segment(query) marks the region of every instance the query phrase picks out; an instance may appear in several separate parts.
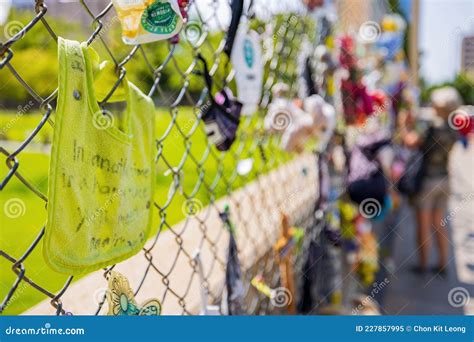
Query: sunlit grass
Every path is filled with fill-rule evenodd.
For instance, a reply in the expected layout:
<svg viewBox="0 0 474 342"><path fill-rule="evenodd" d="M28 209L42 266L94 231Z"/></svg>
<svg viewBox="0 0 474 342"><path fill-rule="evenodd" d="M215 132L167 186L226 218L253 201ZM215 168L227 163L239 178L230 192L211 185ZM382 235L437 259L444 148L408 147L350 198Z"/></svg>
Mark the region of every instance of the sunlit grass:
<svg viewBox="0 0 474 342"><path fill-rule="evenodd" d="M201 126L195 126L196 118L191 108L180 108L178 114L175 118L166 110L159 110L156 119L156 135L161 143L162 156L158 160L156 166L156 192L155 201L161 208L166 204L166 223L170 225L177 223L185 217L182 208L186 196L193 194L205 205L212 200L206 186L215 187L212 196L216 199L254 179L259 171L266 170L275 167L277 163L266 164L255 145L257 139L249 137L243 142L235 144L232 149L220 161L208 154L207 139ZM17 258L21 257L37 236L45 223L47 214L45 202L14 177L0 194L0 208L4 208L6 201L19 198L24 205L24 213L18 217L7 217L5 210L0 210L0 249ZM48 123L34 141L34 147L19 154L20 173L43 194L47 195L49 159L47 144L51 143L53 130ZM41 115L19 115L15 113L2 113L0 117L0 131L4 140L0 145L11 151L32 132L41 119ZM54 293L61 288L67 277L48 268L42 258L42 240L25 261L26 275ZM4 314L18 314L46 298L23 281ZM4 298L17 277L11 270L12 264L0 257L0 299ZM240 129L248 136L256 135L261 126L259 119L244 118ZM253 170L247 175L241 176L235 172L239 159L253 158L254 162ZM268 159L282 161L287 160L287 156L271 148L274 144L267 141L263 147ZM176 190L173 182L173 174L169 172L168 164L174 168L180 167L180 187ZM155 232L162 219L155 209ZM0 168L0 178L7 174L8 168L4 163ZM200 176L205 184L197 186ZM212 153L222 156L220 152L213 149ZM186 155L186 151L193 156L195 160ZM184 139L183 135L189 135L189 140Z"/></svg>

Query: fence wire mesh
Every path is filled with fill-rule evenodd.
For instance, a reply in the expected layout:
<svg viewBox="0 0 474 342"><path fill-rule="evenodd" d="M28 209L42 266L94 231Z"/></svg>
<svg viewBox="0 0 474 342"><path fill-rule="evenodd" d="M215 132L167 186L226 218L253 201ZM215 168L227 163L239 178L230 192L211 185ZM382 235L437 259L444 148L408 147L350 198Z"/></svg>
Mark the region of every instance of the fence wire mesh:
<svg viewBox="0 0 474 342"><path fill-rule="evenodd" d="M268 2L255 0L244 15L251 21L255 11L263 11L260 29L264 41L266 74L262 99L257 115L243 118L236 142L231 150L224 154L217 151L206 139L200 114L208 92L200 78L194 74L200 67L196 57L198 52L212 57L211 72L215 78L231 83L235 73L226 63L223 52L226 27L217 12L227 10L229 3L215 0L190 2L188 10L194 23L199 22L199 39L192 45L188 40L184 28L179 44L159 42L144 46L112 48L106 32L119 24L112 3L108 3L80 0L80 14L70 13L71 17L77 15L90 23L88 43L101 51L105 58L111 59L122 74L132 65L145 64L149 73L142 78L152 79L151 89L143 89L159 107L162 126L156 139L156 163L162 188L166 189L167 195L156 199L154 209L157 217L154 238L141 253L144 271L134 292L137 296L152 272L158 274L165 288L164 292L157 295L165 308L169 301L177 301L182 311L175 314L196 314L187 305L188 293L198 273L192 251L186 248L182 237L190 223L198 221L200 229L199 245L213 253L212 264L206 264L203 286L208 287L207 281L216 270L225 268L225 261L217 252L217 245L226 243L228 234L223 228L218 236L209 236L207 215L193 215L193 211L205 208L206 212L219 212L223 209L216 203L219 198L226 196L234 219L239 221L244 229L238 233L251 237L250 229L265 229L266 213L276 210L261 202L254 203L255 191L271 198L276 190L258 181L262 176L293 158L279 150L277 137L268 135L263 128L263 117L270 101L272 86L281 80L293 87L291 91L295 93L298 45L295 41L308 34L302 15L283 10L277 19ZM7 174L2 176L0 188L6 196L9 186L21 187L23 192L31 193L46 206L48 200L44 187L37 181L31 181L35 168L23 169L22 156L37 144L40 132L54 128L56 91L46 96L28 84L23 75L24 65L15 63L15 46L34 29L46 30L51 37L47 45L54 44L59 35L75 34L71 32L56 32L49 20L48 1L36 0L30 21L11 37L0 45L0 73L11 73L11 82L19 82L30 95L34 104L42 113L41 119L27 137L19 143L5 142L0 149L7 166ZM2 297L0 312L8 313L8 307L17 305L26 294L36 301L48 298L57 315L70 312L61 300L73 282L73 277L62 278L62 288L53 288L43 275L49 272L46 266L38 270L38 262L30 263L30 258L41 258L39 252L45 229L44 223L33 218L36 234L25 250L19 250L15 241L6 241L0 251L2 277L12 280L10 287L0 289ZM263 257L256 260L253 266L244 270L247 310L248 314L265 314L274 310L267 297L255 291L250 284L251 279L262 272L268 275L267 282L274 287L279 283L278 267L273 251L269 250ZM232 209L242 205L242 198L233 198L234 191L250 181L256 185L247 193L244 187L244 201L255 209L248 214L256 217L262 227L247 226L250 217L239 217L240 212ZM153 259L151 252L159 247L165 231L173 235L175 247L165 266L160 260ZM185 291L178 291L169 280L172 272L183 272L176 268L177 260L183 257L188 259L189 269ZM172 94L163 86L168 80L163 76L171 73L179 75L181 90ZM247 175L238 174L237 162L248 158L254 158L253 170ZM153 48L158 45L167 47L167 57L154 65ZM178 52L185 45L190 54L190 63L183 69ZM16 229L18 242L23 240L22 227L2 223L2 230ZM217 302L221 295L220 290L209 288L210 302ZM273 181L285 188L287 180L279 173L271 173L270 177L283 177ZM312 216L311 208L299 224L307 225ZM256 248L263 242L249 238L248 242ZM104 301L105 296L98 302L95 314L99 314ZM197 95L190 89L196 83L201 90ZM186 116L184 104L192 107L191 113ZM205 148L194 149L197 139ZM180 217L186 220L184 224L175 226ZM209 38L217 34L220 38L214 42ZM274 236L266 234L267 240L274 241ZM103 271L105 277L114 266ZM183 208L178 215L174 208ZM314 203L307 203L309 209Z"/></svg>

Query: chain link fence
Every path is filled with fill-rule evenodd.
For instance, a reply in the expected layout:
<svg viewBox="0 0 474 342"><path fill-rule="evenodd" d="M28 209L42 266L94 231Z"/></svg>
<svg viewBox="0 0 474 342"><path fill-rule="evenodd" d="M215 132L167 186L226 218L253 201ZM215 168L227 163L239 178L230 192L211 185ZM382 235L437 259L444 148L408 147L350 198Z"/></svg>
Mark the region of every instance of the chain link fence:
<svg viewBox="0 0 474 342"><path fill-rule="evenodd" d="M208 92L202 80L194 75L199 68L197 53L212 55L211 75L231 84L235 72L226 64L223 52L226 28L219 13L228 11L229 3L215 0L191 1L188 9L193 25L199 24L197 43L190 44L184 28L179 45L164 41L132 48L122 45L120 51L131 50L120 58L111 47L106 32L119 24L111 2L99 7L96 2L80 0L81 18L88 18L92 28L86 43L99 49L124 73L130 65L146 63L151 89L143 89L159 107L159 115L167 117L156 139L156 164L163 191L158 191L154 209L156 213L154 236L131 264L124 263L123 273L130 278L136 297L148 287L147 296L151 293L162 302L165 314L197 314L196 307L190 304L190 296L201 286L209 290L209 302L218 302L224 287L211 285L210 279L223 274L226 263L222 250L227 248L228 233L217 218L226 203L230 208L231 217L237 228L240 251L243 265L247 310L248 314L267 314L276 311L266 296L256 291L250 284L255 275L262 275L270 287L277 287L280 281L278 267L272 247L278 238L280 211L296 205L298 214L291 217L294 224L308 226L312 219L312 211L317 192L314 155L304 155L296 159L280 151L278 137L267 134L263 127L263 118L271 98L272 86L281 81L289 84L295 94L298 46L301 37L309 33L302 15L264 1L253 1L243 14L252 22L259 21L263 41L266 74L263 95L258 112L254 116L243 117L236 142L228 153L219 153L206 139L200 114ZM1 175L0 188L5 211L9 196L7 190L11 187L21 188L21 193L31 193L46 206L48 199L44 190L30 178L37 168L22 169L22 156L30 151L41 131L54 128L56 91L45 97L25 81L22 65L15 64L15 46L36 27L46 30L52 39L48 44L55 44L58 34L49 22L48 1L36 0L31 20L0 46L0 73L10 73L32 97L31 107L40 109L42 116L28 136L21 143L3 141L0 151L7 166L7 173ZM49 271L43 260L31 264L31 258L41 258L40 250L44 233L44 223L33 217L36 235L26 250L17 250L16 241L3 241L0 253L2 278L13 281L0 289L1 301L0 312L10 313L25 295L34 298L33 303L47 298L49 309L42 305L35 313L75 314L80 297L75 297L73 291L77 290L72 276L63 279L61 288L53 288L48 280ZM180 91L172 94L164 87L166 72L180 75ZM194 257L196 244L205 257L203 283L199 284L197 267ZM152 48L159 44L167 46L167 57L157 65L153 64ZM87 294L96 298L96 306L89 314L100 314L106 296L98 290ZM185 45L192 57L191 63L184 69L176 52ZM18 242L23 240L22 227L7 220L1 231L16 230ZM239 163L247 158L253 161L252 170L246 175L239 171ZM117 264L100 272L102 286L106 286L105 277ZM198 139L205 147L197 152L191 147ZM197 81L201 89L197 95L190 87ZM167 252L158 259L154 252L161 250ZM219 41L212 42L210 37L218 34ZM260 10L262 19L253 19ZM184 113L189 106L193 108L190 114ZM25 209L20 197L20 210ZM84 283L90 276L77 281ZM186 239L193 239L191 247Z"/></svg>

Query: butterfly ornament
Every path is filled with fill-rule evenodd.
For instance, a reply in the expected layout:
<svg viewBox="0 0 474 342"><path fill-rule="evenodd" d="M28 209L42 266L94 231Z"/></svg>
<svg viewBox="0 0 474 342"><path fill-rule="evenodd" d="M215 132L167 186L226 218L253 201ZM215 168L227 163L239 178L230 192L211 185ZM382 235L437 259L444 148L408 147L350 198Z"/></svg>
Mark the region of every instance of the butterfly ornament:
<svg viewBox="0 0 474 342"><path fill-rule="evenodd" d="M125 276L117 272L112 271L109 276L108 283L107 300L109 309L108 314L110 316L156 316L161 314L161 303L155 299L148 300L140 306L136 302L134 294L130 287L129 282Z"/></svg>

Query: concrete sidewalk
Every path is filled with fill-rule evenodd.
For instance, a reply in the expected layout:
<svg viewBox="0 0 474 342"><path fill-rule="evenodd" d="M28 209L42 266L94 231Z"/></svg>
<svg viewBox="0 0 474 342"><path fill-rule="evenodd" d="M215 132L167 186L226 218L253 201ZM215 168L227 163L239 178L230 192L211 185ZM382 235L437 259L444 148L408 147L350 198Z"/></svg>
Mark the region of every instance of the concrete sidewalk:
<svg viewBox="0 0 474 342"><path fill-rule="evenodd" d="M474 314L474 289L474 171L474 145L467 150L457 144L453 149L450 163L451 181L451 196L450 205L446 214L446 221L449 226L451 241L451 253L449 267L447 276L443 278L436 274L432 273L421 275L414 274L410 269L417 263L416 226L413 212L407 207L403 208L397 225L394 252L394 259L395 269L389 278L390 282L386 289L382 309L382 314L397 315L439 315L444 314L451 315ZM436 265L437 257L433 238L432 240L430 265Z"/></svg>

